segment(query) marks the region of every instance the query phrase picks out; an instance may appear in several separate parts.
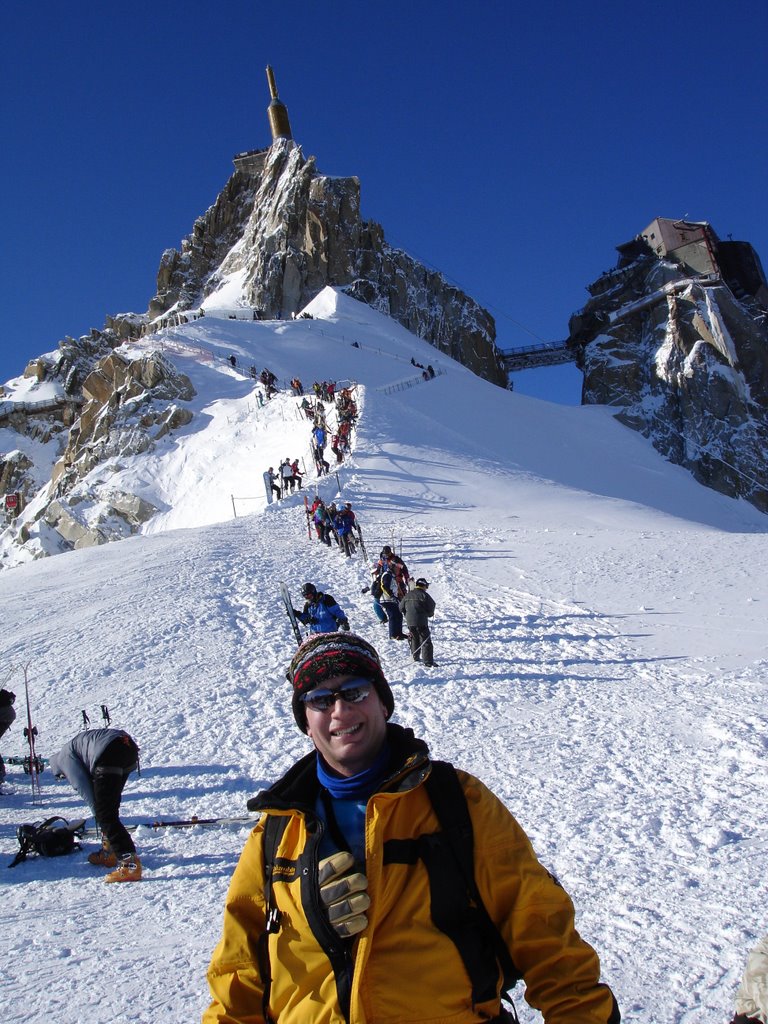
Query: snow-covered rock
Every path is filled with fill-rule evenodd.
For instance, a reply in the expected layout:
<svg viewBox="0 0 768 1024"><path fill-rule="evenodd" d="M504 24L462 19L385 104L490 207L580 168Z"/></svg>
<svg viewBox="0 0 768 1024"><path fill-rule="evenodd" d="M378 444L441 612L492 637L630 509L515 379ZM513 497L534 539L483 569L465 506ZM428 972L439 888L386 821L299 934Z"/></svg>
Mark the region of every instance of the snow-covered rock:
<svg viewBox="0 0 768 1024"><path fill-rule="evenodd" d="M768 511L768 313L757 298L742 291L738 281L719 272L703 275L682 261L640 250L633 261L607 274L588 287L594 298L570 322L570 339L584 373L583 402L617 408L617 418L650 439L654 447L673 462L687 467L699 481L725 494L744 497L763 511Z"/></svg>
<svg viewBox="0 0 768 1024"><path fill-rule="evenodd" d="M211 208L195 222L192 233L182 242L181 251L170 249L163 254L157 280L157 293L150 303L148 317L155 323L173 312L231 306L252 310L262 319L288 319L297 314L327 285L345 287L353 296L398 321L409 330L490 381L506 387L507 377L495 348L495 323L490 313L439 274L386 242L381 225L361 219L359 178L324 176L317 171L314 156L306 159L293 139L277 139L249 174L236 170Z"/></svg>

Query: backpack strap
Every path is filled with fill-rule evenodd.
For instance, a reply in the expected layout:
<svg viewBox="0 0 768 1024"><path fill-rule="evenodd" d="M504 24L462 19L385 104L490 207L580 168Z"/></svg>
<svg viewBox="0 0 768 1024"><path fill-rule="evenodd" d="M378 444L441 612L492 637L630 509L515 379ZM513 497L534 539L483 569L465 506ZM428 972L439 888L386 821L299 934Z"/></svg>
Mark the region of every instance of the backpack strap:
<svg viewBox="0 0 768 1024"><path fill-rule="evenodd" d="M69 827L69 822L61 816L56 815L48 818L36 825L36 830L39 832L50 828L58 822L62 822L64 827Z"/></svg>
<svg viewBox="0 0 768 1024"><path fill-rule="evenodd" d="M33 834L34 826L26 825L21 825L17 830L17 836L20 846L20 848L13 860L7 867L13 868L26 859L28 854L33 847Z"/></svg>
<svg viewBox="0 0 768 1024"><path fill-rule="evenodd" d="M425 784L443 833L461 873L464 889L461 927L468 922L468 938L457 944L473 984L473 1001L496 997L497 969L502 971L504 993L523 978L513 961L508 948L486 909L475 880L473 830L466 799L455 767L447 762L435 761ZM489 966L493 977L491 995L481 979ZM439 914L450 890L443 888L437 895ZM474 947L471 951L465 948L470 944ZM477 988L479 999L474 999Z"/></svg>
<svg viewBox="0 0 768 1024"><path fill-rule="evenodd" d="M272 979L269 952L269 935L279 932L281 916L274 899L273 888L273 875L276 862L276 852L288 823L288 817L284 815L276 815L268 814L265 821L263 835L264 865L264 894L266 913L266 925L258 940L257 957L263 985L263 1014L266 1024L274 1024L274 1020L269 1012Z"/></svg>
<svg viewBox="0 0 768 1024"><path fill-rule="evenodd" d="M265 878L264 891L266 910L266 927L258 939L257 952L259 969L263 985L263 1015L265 1024L276 1024L268 1009L272 982L269 952L269 936L280 931L281 915L274 897L273 886L275 878L289 882L300 879L303 903L308 924L330 962L334 974L338 998L344 1020L350 1020L350 1006L352 973L351 940L340 942L319 899L315 901L311 896L312 880L306 876L311 869L313 854L299 854L297 860L277 856L277 851L289 821L289 815L267 814L264 824L263 846Z"/></svg>
<svg viewBox="0 0 768 1024"><path fill-rule="evenodd" d="M502 992L511 988L523 976L515 966L505 943L485 908L475 880L473 830L465 795L455 769L449 762L433 761L425 785L440 825L440 831L413 839L393 840L385 842L384 863L414 863L421 858L428 873L430 890L430 910L433 922L455 945L470 979L473 1006L497 998L499 970L503 975Z"/></svg>

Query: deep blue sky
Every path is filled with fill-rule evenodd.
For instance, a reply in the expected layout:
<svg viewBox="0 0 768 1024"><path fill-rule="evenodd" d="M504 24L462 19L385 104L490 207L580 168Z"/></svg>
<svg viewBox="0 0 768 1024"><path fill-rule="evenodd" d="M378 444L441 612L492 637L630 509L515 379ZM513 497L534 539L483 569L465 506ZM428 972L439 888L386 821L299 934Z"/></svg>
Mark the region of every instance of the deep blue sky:
<svg viewBox="0 0 768 1024"><path fill-rule="evenodd" d="M637 234L655 215L709 220L720 235L751 241L768 266L768 144L766 133L768 6L767 0L540 3L394 0L379 5L341 0L258 1L136 0L130 4L7 0L2 16L0 195L2 199L0 382L20 373L29 358L104 323L105 313L146 309L163 249L178 246L230 177L233 153L269 144L265 66L272 63L297 141L325 173L360 177L363 215L382 223L388 241L433 265L493 312L502 349L566 337L568 317L586 301L585 285L615 263L614 247ZM516 390L558 400L578 401L578 373L568 368L516 375Z"/></svg>

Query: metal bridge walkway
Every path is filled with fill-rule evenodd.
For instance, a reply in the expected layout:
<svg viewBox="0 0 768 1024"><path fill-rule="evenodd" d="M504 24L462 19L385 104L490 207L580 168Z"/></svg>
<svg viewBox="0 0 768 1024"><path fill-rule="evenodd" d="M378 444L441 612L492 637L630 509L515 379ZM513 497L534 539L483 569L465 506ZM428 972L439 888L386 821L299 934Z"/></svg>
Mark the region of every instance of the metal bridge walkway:
<svg viewBox="0 0 768 1024"><path fill-rule="evenodd" d="M575 361L576 355L574 349L567 346L566 342L553 342L520 348L501 351L502 362L507 372L515 372L527 369L559 365Z"/></svg>

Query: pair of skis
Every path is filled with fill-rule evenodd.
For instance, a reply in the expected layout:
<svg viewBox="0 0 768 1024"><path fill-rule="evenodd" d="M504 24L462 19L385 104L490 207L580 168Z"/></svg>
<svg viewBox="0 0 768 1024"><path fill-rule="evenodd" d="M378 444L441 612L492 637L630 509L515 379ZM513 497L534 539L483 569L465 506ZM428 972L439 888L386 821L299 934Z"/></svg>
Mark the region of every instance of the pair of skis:
<svg viewBox="0 0 768 1024"><path fill-rule="evenodd" d="M25 773L30 775L33 803L41 798L40 776L47 761L36 754L35 743L38 733L37 727L33 724L29 691L29 683L28 676L29 662L22 670L24 681L27 718L27 723L23 730L23 734L28 746L28 753L20 757L7 757L4 762L14 765L22 765ZM4 683L13 675L16 669L12 667Z"/></svg>
<svg viewBox="0 0 768 1024"><path fill-rule="evenodd" d="M289 590L285 581L279 583L281 597L284 603L286 611L297 645L301 645L304 639L300 630L299 624L295 614Z"/></svg>
<svg viewBox="0 0 768 1024"><path fill-rule="evenodd" d="M244 825L248 824L255 825L258 819L252 816L227 816L207 818L200 818L193 816L187 819L163 820L157 819L144 821L126 826L127 832L134 832L138 829L143 827L155 829L174 828L192 828L198 826L221 826ZM84 836L101 836L101 830L97 828L89 828L84 830Z"/></svg>
<svg viewBox="0 0 768 1024"><path fill-rule="evenodd" d="M23 731L29 747L29 754L23 769L30 775L33 802L42 799L40 778L43 768L43 764L36 752L35 743L38 732L37 727L33 724L29 692L28 673L29 663L23 669L27 716L27 725Z"/></svg>
<svg viewBox="0 0 768 1024"><path fill-rule="evenodd" d="M369 562L369 558L364 541L362 530L358 522L356 526L358 537L358 547L366 566Z"/></svg>

